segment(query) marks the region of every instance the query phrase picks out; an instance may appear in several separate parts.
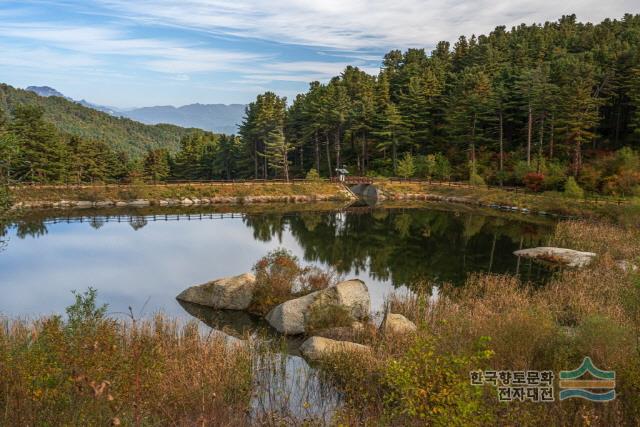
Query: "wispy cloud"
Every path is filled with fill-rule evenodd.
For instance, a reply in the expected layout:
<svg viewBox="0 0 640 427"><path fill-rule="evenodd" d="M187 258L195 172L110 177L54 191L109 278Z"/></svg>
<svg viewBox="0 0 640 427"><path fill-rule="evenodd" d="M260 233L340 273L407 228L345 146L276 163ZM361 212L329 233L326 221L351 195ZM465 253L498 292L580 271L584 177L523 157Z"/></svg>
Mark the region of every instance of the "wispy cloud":
<svg viewBox="0 0 640 427"><path fill-rule="evenodd" d="M218 49L179 42L172 40L132 37L126 30L110 27L100 28L49 23L28 22L24 23L11 24L0 27L0 36L22 40L30 40L39 44L74 52L87 58L98 58L105 55L124 56L131 58L140 66L153 71L174 74L222 70L233 70L248 62L265 59L264 55L253 53Z"/></svg>
<svg viewBox="0 0 640 427"><path fill-rule="evenodd" d="M447 0L334 0L312 1L290 0L136 0L98 0L104 5L126 15L132 19L144 19L158 23L239 37L247 37L279 42L346 50L375 49L397 47L432 46L440 40L455 40L458 35L485 32L500 24L515 25L524 22L542 22L555 19L564 14L577 13L581 19L598 21L608 16L620 16L624 13L638 9L637 0L611 0L604 9L600 0L538 0L533 9L530 0L479 0L469 1Z"/></svg>

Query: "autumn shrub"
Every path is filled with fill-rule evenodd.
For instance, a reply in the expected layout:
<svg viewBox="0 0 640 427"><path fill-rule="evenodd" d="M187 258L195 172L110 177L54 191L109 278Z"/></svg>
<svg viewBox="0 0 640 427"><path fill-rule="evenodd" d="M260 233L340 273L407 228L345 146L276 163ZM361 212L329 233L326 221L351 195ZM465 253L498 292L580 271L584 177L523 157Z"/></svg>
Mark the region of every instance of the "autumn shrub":
<svg viewBox="0 0 640 427"><path fill-rule="evenodd" d="M540 173L531 172L524 176L523 181L526 187L531 191L538 192L542 190L544 185L545 180L545 176Z"/></svg>
<svg viewBox="0 0 640 427"><path fill-rule="evenodd" d="M312 266L304 267L300 265L298 258L285 249L280 248L272 251L262 258L254 265L253 270L256 277L256 283L253 298L249 310L258 314L265 315L274 307L286 301L327 287L337 283L338 278L333 270L324 271Z"/></svg>

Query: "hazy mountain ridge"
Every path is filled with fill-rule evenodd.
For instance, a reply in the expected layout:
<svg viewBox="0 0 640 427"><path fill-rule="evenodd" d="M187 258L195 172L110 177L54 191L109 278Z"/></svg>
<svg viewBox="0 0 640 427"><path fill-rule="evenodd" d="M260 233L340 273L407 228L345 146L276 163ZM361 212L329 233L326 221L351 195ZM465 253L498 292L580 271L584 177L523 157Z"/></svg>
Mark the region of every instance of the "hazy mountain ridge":
<svg viewBox="0 0 640 427"><path fill-rule="evenodd" d="M239 104L203 104L197 103L179 107L169 106L162 106L144 107L120 112L119 114L138 121L148 124L169 123L180 126L187 127L194 127L219 133L234 134L238 131L237 127L242 121L245 110L245 105Z"/></svg>
<svg viewBox="0 0 640 427"><path fill-rule="evenodd" d="M245 104L202 104L198 103L175 107L170 105L164 106L155 106L126 109L110 106L106 106L92 103L83 99L78 101L66 96L52 87L46 86L30 86L25 89L43 97L57 96L75 102L83 106L107 113L111 115L129 118L148 125L169 124L189 128L197 128L217 133L234 134L238 132L238 126L242 121L245 110Z"/></svg>
<svg viewBox="0 0 640 427"><path fill-rule="evenodd" d="M178 149L181 138L195 130L169 124L149 125L131 119L110 114L69 99L53 89L48 87L38 87L27 90L20 89L0 83L0 110L10 114L20 105L31 105L43 108L45 119L54 124L59 131L83 138L97 140L106 142L112 149L125 151L133 156L140 156L146 153L148 149L165 148L173 152ZM48 96L40 96L37 92L48 94Z"/></svg>

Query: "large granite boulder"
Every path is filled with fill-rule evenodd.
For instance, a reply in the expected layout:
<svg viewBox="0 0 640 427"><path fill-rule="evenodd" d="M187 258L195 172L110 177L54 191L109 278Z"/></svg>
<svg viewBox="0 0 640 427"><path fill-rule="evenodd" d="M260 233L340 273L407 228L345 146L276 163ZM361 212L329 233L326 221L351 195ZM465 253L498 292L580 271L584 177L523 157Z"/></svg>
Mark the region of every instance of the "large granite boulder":
<svg viewBox="0 0 640 427"><path fill-rule="evenodd" d="M246 273L237 276L219 279L200 285L189 287L177 296L178 300L197 304L210 307L215 309L244 310L248 308L252 301L255 285L255 276L250 273Z"/></svg>
<svg viewBox="0 0 640 427"><path fill-rule="evenodd" d="M267 314L266 319L270 325L282 333L289 335L301 334L307 332L307 323L312 312L316 312L331 307L338 307L345 310L352 320L361 320L368 317L370 312L370 299L367 287L361 280L355 279L339 283L335 286L311 293L302 297L287 301L275 307Z"/></svg>
<svg viewBox="0 0 640 427"><path fill-rule="evenodd" d="M584 267L590 264L596 256L596 254L592 252L583 252L570 249L553 247L535 247L537 248L524 249L515 251L514 255L521 257L530 258L552 264L578 268Z"/></svg>
<svg viewBox="0 0 640 427"><path fill-rule="evenodd" d="M315 336L308 339L301 345L300 350L301 354L308 360L315 361L321 360L333 354L340 352L349 352L365 354L371 354L371 347L347 341L339 341Z"/></svg>
<svg viewBox="0 0 640 427"><path fill-rule="evenodd" d="M387 335L398 335L412 333L417 330L417 326L411 321L404 316L400 314L388 313L385 318L381 326L382 332Z"/></svg>

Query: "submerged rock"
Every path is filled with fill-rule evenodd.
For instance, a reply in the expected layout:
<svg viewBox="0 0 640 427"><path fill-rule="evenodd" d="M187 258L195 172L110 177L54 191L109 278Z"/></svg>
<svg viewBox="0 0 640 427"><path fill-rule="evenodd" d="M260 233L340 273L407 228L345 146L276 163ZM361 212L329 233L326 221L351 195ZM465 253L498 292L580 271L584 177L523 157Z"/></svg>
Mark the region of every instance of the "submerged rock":
<svg viewBox="0 0 640 427"><path fill-rule="evenodd" d="M398 334L396 335L412 333L417 330L417 326L411 321L404 316L400 314L388 313L382 325L381 324L381 329L384 334Z"/></svg>
<svg viewBox="0 0 640 427"><path fill-rule="evenodd" d="M301 354L307 359L313 361L320 360L335 353L340 352L371 353L371 347L347 341L339 341L315 336L308 339L301 345L300 350Z"/></svg>
<svg viewBox="0 0 640 427"><path fill-rule="evenodd" d="M248 308L252 300L255 286L255 276L249 272L241 275L216 280L200 285L190 287L185 290L176 297L179 300L211 307L215 309L244 310Z"/></svg>
<svg viewBox="0 0 640 427"><path fill-rule="evenodd" d="M535 259L553 264L563 265L569 267L581 268L590 264L596 256L596 254L592 252L583 252L570 249L553 247L535 247L537 248L524 249L513 252L516 256Z"/></svg>
<svg viewBox="0 0 640 427"><path fill-rule="evenodd" d="M361 280L355 279L339 283L335 286L311 293L302 297L287 301L275 307L267 314L266 319L270 325L282 333L289 335L301 334L306 332L310 312L322 310L334 306L342 308L355 320L362 320L369 316L370 310L370 299L367 287Z"/></svg>

